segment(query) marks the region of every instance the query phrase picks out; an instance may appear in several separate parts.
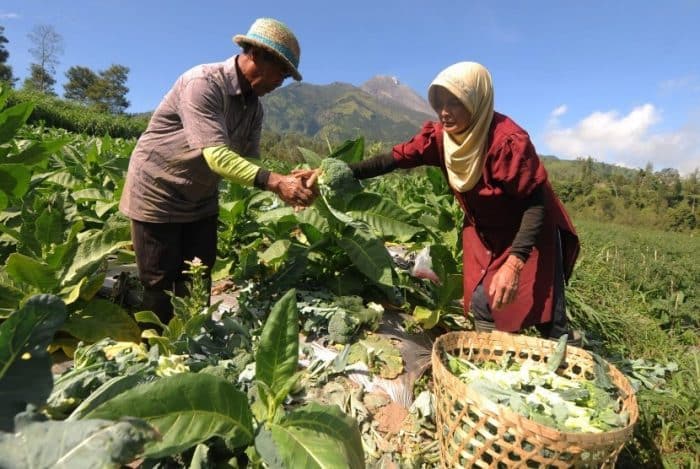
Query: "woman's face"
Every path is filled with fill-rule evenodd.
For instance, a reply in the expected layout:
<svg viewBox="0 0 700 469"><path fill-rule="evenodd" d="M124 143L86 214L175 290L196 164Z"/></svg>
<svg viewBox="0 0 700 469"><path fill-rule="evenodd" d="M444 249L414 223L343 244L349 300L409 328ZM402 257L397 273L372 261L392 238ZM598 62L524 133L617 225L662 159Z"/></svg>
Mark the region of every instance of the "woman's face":
<svg viewBox="0 0 700 469"><path fill-rule="evenodd" d="M436 87L435 94L435 110L444 129L448 134L453 135L460 134L467 130L470 124L472 116L460 100L446 89L442 87Z"/></svg>

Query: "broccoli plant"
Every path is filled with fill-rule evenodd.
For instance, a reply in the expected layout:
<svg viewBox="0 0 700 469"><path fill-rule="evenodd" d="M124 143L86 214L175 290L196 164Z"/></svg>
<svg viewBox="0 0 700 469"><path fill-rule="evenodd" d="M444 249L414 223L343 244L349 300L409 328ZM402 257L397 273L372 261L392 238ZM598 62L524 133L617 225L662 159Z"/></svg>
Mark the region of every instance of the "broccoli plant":
<svg viewBox="0 0 700 469"><path fill-rule="evenodd" d="M338 297L337 299L339 310L334 313L330 318L328 324L329 340L334 343L345 344L350 343L361 328L372 330L376 330L383 313L384 309L381 305L371 302L365 307L360 296L352 296Z"/></svg>

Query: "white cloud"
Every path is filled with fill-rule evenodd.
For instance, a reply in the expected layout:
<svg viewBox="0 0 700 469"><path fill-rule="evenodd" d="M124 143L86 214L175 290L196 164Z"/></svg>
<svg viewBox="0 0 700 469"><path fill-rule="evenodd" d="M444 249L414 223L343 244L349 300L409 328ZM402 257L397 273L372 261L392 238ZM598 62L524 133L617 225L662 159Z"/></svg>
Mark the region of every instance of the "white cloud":
<svg viewBox="0 0 700 469"><path fill-rule="evenodd" d="M591 157L599 161L630 167L644 168L651 161L655 170L671 167L677 169L682 174L687 174L700 166L700 116L677 129L664 132L654 132L654 125L662 121L662 114L651 104L645 104L634 109L626 115L620 115L617 111L595 112L586 117L572 127L561 127L556 118L550 120L549 127L545 134L544 139L550 153L564 158ZM552 111L551 116L558 116L562 106Z"/></svg>
<svg viewBox="0 0 700 469"><path fill-rule="evenodd" d="M9 12L11 13L0 13L0 19L14 19L19 18L19 15L17 13L13 13Z"/></svg>
<svg viewBox="0 0 700 469"><path fill-rule="evenodd" d="M555 119L563 115L567 112L568 109L566 105L560 105L560 106L554 109L550 114L551 118Z"/></svg>

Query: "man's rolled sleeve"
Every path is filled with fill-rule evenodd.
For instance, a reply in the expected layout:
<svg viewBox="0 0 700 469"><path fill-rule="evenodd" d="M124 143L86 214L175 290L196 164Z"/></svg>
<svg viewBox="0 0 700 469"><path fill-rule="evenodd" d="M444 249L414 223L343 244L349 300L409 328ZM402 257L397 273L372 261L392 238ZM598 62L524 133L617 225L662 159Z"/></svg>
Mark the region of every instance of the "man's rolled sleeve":
<svg viewBox="0 0 700 469"><path fill-rule="evenodd" d="M203 156L208 165L211 170L226 179L242 185L253 186L256 181L256 177L261 168L245 159L245 158L233 151L225 145L213 147L208 147L203 150Z"/></svg>

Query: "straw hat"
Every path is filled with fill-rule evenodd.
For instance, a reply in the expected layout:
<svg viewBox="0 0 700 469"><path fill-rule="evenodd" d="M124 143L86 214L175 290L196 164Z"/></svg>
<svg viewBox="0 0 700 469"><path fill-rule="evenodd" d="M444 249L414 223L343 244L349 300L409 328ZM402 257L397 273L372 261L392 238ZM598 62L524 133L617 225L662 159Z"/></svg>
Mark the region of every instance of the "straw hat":
<svg viewBox="0 0 700 469"><path fill-rule="evenodd" d="M246 35L235 35L232 40L239 45L248 44L254 46L263 48L272 53L287 65L293 77L296 81L301 81L302 77L297 69L299 64L300 54L300 48L297 39L290 29L283 23L277 20L270 18L258 18L251 26Z"/></svg>

